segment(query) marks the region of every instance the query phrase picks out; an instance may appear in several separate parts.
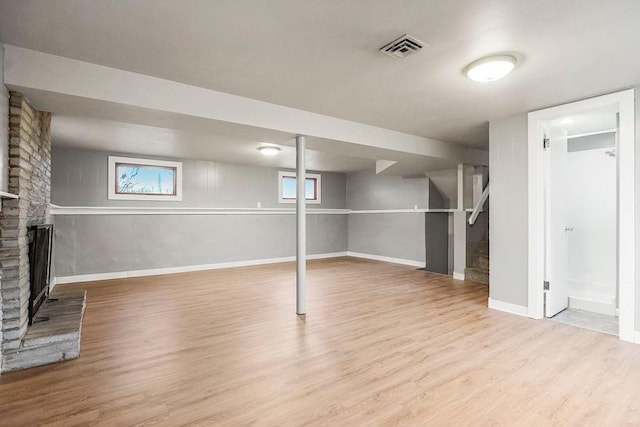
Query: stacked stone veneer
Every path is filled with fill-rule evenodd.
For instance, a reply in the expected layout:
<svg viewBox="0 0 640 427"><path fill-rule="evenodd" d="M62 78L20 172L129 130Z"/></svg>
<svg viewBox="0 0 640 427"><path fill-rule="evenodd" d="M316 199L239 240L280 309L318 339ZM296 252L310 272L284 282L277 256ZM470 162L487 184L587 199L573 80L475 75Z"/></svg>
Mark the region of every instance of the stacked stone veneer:
<svg viewBox="0 0 640 427"><path fill-rule="evenodd" d="M28 324L28 305L30 292L27 230L29 226L48 222L48 208L50 201L51 141L50 125L51 121L50 113L38 111L32 108L22 94L11 91L9 103L9 192L19 195L19 199L3 199L0 215L0 266L1 270L0 287L0 323L1 360L0 371L4 370L5 361L20 348L22 340L26 333Z"/></svg>

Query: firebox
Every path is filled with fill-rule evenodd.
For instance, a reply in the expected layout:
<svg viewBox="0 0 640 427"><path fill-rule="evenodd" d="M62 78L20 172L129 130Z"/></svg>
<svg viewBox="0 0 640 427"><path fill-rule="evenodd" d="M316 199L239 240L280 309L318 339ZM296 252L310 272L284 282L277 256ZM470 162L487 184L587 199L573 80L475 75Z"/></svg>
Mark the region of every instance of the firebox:
<svg viewBox="0 0 640 427"><path fill-rule="evenodd" d="M42 224L29 227L29 252L30 274L29 320L29 326L33 323L37 311L40 306L46 299L49 293L50 275L53 234L53 224Z"/></svg>

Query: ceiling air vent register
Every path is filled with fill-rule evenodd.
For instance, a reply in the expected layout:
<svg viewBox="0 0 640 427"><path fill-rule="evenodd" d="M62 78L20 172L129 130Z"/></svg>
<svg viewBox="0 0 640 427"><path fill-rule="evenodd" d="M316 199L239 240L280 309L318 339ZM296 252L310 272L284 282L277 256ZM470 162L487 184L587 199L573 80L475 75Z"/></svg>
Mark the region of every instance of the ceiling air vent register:
<svg viewBox="0 0 640 427"><path fill-rule="evenodd" d="M406 34L380 48L380 51L394 58L403 58L412 54L418 53L426 44L411 36Z"/></svg>

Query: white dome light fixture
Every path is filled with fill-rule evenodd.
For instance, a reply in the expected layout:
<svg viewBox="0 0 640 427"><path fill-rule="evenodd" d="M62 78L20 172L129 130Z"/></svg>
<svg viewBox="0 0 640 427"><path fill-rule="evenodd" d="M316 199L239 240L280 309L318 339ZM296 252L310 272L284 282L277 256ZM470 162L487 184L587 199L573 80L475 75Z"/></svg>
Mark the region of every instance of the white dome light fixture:
<svg viewBox="0 0 640 427"><path fill-rule="evenodd" d="M515 57L510 55L496 55L479 59L468 65L465 70L465 74L472 80L479 82L489 82L501 79L511 72L515 67L517 61Z"/></svg>
<svg viewBox="0 0 640 427"><path fill-rule="evenodd" d="M276 146L261 146L257 148L263 155L268 156L273 156L277 155L280 151L280 148Z"/></svg>

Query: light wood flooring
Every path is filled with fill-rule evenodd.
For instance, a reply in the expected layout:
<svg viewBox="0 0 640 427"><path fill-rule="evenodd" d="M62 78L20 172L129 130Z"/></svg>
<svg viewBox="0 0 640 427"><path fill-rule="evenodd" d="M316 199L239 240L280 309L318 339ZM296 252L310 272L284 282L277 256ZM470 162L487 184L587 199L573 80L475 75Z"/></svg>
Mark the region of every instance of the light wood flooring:
<svg viewBox="0 0 640 427"><path fill-rule="evenodd" d="M545 320L537 321L487 309L487 287L392 264L348 258L309 262L307 317L295 316L295 265L291 263L69 285L88 290L80 359L0 376L0 426L77 425L132 426L230 425L296 426L313 424L335 426L385 425L586 425L609 426L640 423L640 346L621 342L615 337Z"/></svg>

